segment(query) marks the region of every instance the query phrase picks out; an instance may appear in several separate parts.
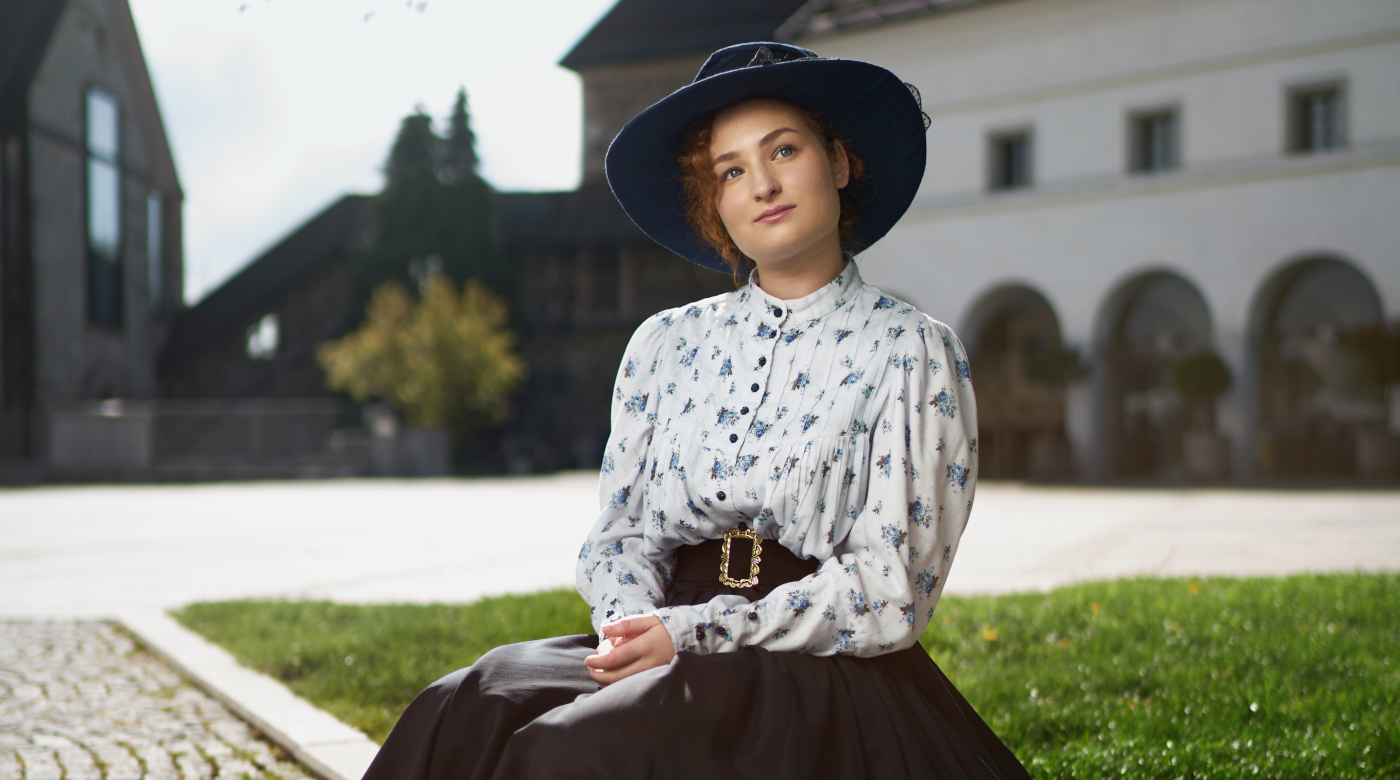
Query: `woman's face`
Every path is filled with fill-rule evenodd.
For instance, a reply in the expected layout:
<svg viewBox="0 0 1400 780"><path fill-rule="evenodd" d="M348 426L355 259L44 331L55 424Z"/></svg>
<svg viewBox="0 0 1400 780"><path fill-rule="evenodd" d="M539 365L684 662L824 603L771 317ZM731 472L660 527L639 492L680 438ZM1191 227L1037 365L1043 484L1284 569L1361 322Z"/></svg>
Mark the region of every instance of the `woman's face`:
<svg viewBox="0 0 1400 780"><path fill-rule="evenodd" d="M838 146L834 159L792 105L760 98L736 104L718 112L713 124L710 148L713 171L718 180L717 206L721 219L738 248L762 268L793 268L815 260L829 260L831 252L840 253L838 225L840 216L839 189L848 185L849 167L843 150Z"/></svg>

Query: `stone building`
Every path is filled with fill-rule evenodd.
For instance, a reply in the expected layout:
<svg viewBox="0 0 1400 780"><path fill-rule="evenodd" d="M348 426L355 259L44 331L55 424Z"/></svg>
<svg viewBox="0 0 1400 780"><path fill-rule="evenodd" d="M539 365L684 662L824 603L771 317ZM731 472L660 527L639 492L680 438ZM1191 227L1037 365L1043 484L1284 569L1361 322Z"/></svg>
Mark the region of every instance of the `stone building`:
<svg viewBox="0 0 1400 780"><path fill-rule="evenodd" d="M124 0L8 0L0 6L0 460L8 473L83 454L66 446L56 430L63 415L101 398L149 399L157 393L156 360L171 315L182 305L181 188L130 10Z"/></svg>
<svg viewBox="0 0 1400 780"><path fill-rule="evenodd" d="M1341 345L1349 332L1400 316L1400 235L1393 226L1400 207L1400 6L1385 0L973 0L811 0L782 25L777 36L827 55L882 63L919 88L929 117L927 175L912 208L886 239L859 257L864 275L954 327L972 352L987 475L1054 476L1068 463L1080 478L1147 480L1250 480L1345 479L1400 480L1400 388L1367 384L1356 354ZM1205 349L1220 355L1234 380L1228 392L1204 408L1187 408L1171 380L1184 359ZM1069 363L1077 350L1085 375L1063 370L1058 381L1035 381L1036 365Z"/></svg>

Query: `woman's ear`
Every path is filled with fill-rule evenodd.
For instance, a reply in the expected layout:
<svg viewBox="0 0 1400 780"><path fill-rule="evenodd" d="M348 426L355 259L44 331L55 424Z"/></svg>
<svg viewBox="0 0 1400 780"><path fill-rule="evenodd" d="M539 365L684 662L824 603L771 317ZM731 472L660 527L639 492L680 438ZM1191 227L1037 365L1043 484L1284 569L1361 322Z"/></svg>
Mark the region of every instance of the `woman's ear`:
<svg viewBox="0 0 1400 780"><path fill-rule="evenodd" d="M842 189L848 185L850 178L850 165L849 158L842 142L838 140L833 144L831 157L833 168L833 176L837 190Z"/></svg>

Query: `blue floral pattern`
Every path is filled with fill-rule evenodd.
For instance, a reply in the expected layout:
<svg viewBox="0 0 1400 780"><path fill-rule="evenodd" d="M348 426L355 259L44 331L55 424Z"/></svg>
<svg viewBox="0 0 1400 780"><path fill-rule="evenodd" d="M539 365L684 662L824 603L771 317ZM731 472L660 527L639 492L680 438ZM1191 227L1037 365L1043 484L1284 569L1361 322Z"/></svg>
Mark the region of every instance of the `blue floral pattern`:
<svg viewBox="0 0 1400 780"><path fill-rule="evenodd" d="M593 625L626 615L657 614L680 652L726 652L749 646L817 654L876 655L913 646L933 613L971 508L976 478L976 416L967 357L952 330L862 280L854 262L835 281L803 299L783 302L754 285L655 315L638 328L627 348L613 393L612 428L600 480L600 513L578 556L577 585L592 610ZM814 575L780 587L752 606L738 595L722 595L704 605L661 607L679 547L714 539L744 523L765 541L822 563Z"/></svg>

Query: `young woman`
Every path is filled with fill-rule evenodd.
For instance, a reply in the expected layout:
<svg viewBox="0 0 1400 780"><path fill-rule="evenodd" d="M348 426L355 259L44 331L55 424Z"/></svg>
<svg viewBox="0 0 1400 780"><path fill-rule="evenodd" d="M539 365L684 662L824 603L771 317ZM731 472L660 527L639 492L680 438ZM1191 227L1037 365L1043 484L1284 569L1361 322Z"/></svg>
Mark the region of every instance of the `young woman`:
<svg viewBox="0 0 1400 780"><path fill-rule="evenodd" d="M647 319L629 343L613 391L613 427L601 470L601 512L579 555L578 585L601 636L564 637L501 647L434 684L409 706L365 778L412 778L1027 778L1026 772L916 643L935 608L972 504L977 454L974 404L966 355L951 330L862 280L851 255L882 237L908 207L924 172L926 124L915 95L890 72L867 63L822 59L806 49L771 43L734 46L713 54L693 83L641 113L617 136L606 159L610 184L626 211L646 234L691 261L749 279L740 289Z"/></svg>

